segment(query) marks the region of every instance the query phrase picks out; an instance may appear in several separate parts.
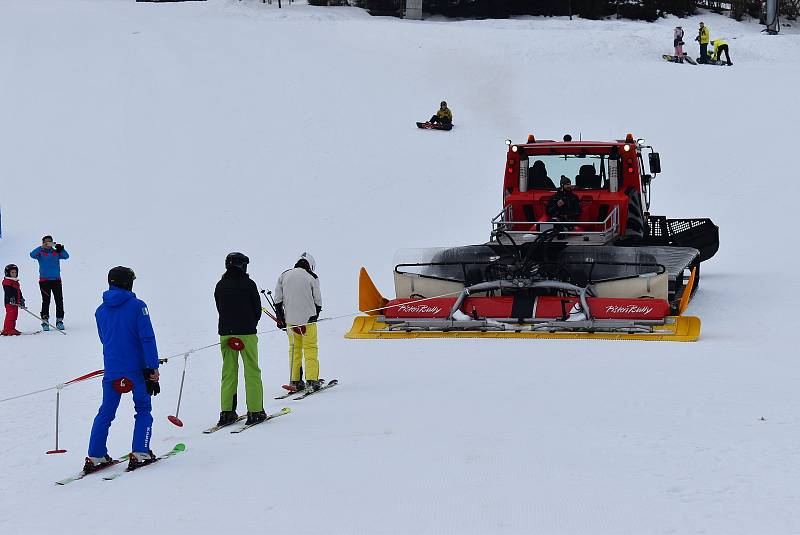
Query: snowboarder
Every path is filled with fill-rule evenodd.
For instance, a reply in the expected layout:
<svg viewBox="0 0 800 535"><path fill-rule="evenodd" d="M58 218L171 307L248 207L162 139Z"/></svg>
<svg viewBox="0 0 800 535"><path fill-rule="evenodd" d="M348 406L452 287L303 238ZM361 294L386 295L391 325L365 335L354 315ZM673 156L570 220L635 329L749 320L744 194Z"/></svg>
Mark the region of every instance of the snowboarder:
<svg viewBox="0 0 800 535"><path fill-rule="evenodd" d="M448 107L446 101L441 101L439 110L432 116L429 122L433 124L439 124L445 126L452 126L452 112Z"/></svg>
<svg viewBox="0 0 800 535"><path fill-rule="evenodd" d="M674 29L674 38L673 40L675 61L679 63L683 63L684 59L684 55L683 46L685 44L683 40L684 36L684 31L681 26L676 26Z"/></svg>
<svg viewBox="0 0 800 535"><path fill-rule="evenodd" d="M548 202L547 209L547 215L554 221L576 221L581 213L580 199L572 190L572 184L570 179L562 174L560 182L560 186L556 193L552 196Z"/></svg>
<svg viewBox="0 0 800 535"><path fill-rule="evenodd" d="M277 282L274 296L279 328L286 329L289 340L290 378L290 386L298 391L303 389L315 391L320 389L317 336L317 321L322 308L322 300L319 279L315 272L315 260L311 254L303 251L293 268L282 273ZM302 375L304 369L307 380L304 384Z"/></svg>
<svg viewBox="0 0 800 535"><path fill-rule="evenodd" d="M8 264L4 270L4 278L2 283L4 292L4 301L6 313L2 332L0 332L3 336L16 336L22 333L16 329L16 323L19 311L19 307L25 307L25 301L22 294L18 277L19 270L17 265L13 264Z"/></svg>
<svg viewBox="0 0 800 535"><path fill-rule="evenodd" d="M700 63L706 63L708 55L707 50L709 39L710 32L708 27L704 25L704 23L700 21L699 26L698 36L694 39L699 43L700 49Z"/></svg>
<svg viewBox="0 0 800 535"><path fill-rule="evenodd" d="M88 473L99 469L114 461L108 454L106 443L110 426L114 418L123 393L132 392L135 411L135 423L128 469L132 470L153 462L156 458L149 446L152 433L151 397L160 394L158 351L147 305L132 292L135 275L131 268L119 266L109 270L108 279L109 289L103 293L103 301L96 311L95 316L104 358L103 399L92 427L87 456L83 472Z"/></svg>
<svg viewBox="0 0 800 535"><path fill-rule="evenodd" d="M729 67L733 65L730 59L729 51L729 47L727 42L721 39L716 39L711 42L714 51L710 58L712 63L721 63L723 52L726 58L726 63Z"/></svg>
<svg viewBox="0 0 800 535"><path fill-rule="evenodd" d="M262 313L260 296L256 285L246 273L250 258L239 252L231 252L225 259L225 272L216 286L214 296L219 317L218 328L221 352L223 361L221 379L221 410L218 425L228 425L237 420L238 359L241 353L244 369L247 411L247 424L253 424L266 420L266 415L263 405L263 388L258 360L258 348L257 325Z"/></svg>
<svg viewBox="0 0 800 535"><path fill-rule="evenodd" d="M56 327L60 330L64 330L64 314L62 284L60 269L60 261L68 259L69 255L63 245L59 243L54 244L52 236L47 235L42 238L42 245L33 250L30 254L31 258L38 260L40 276L39 283L42 299L41 317L42 321L42 329L46 331L50 328L48 324L51 294L55 298L56 316Z"/></svg>

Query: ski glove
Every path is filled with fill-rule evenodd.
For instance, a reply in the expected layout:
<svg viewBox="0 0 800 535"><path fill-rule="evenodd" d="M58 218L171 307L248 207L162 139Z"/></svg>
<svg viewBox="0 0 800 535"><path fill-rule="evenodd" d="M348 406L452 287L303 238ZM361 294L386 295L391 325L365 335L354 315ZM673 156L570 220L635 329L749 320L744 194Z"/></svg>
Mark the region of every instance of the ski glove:
<svg viewBox="0 0 800 535"><path fill-rule="evenodd" d="M56 252L60 252L59 253L63 251L64 247L62 244L58 243L56 245L55 243L55 248Z"/></svg>
<svg viewBox="0 0 800 535"><path fill-rule="evenodd" d="M280 329L286 329L285 315L282 303L276 303L275 306L277 321L277 327Z"/></svg>
<svg viewBox="0 0 800 535"><path fill-rule="evenodd" d="M160 387L159 382L149 379L154 372L154 370L150 368L145 368L143 372L145 378L147 393L151 396L157 396L160 392Z"/></svg>

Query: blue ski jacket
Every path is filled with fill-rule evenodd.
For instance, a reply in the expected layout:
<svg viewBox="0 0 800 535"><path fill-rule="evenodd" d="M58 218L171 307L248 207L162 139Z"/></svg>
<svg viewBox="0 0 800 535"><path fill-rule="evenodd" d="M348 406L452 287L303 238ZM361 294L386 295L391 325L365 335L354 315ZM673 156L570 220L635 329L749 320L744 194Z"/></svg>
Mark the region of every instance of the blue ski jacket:
<svg viewBox="0 0 800 535"><path fill-rule="evenodd" d="M95 316L100 340L103 346L104 366L106 374L121 372L132 372L146 368L157 369L159 365L157 347L147 305L132 292L113 286L103 293L103 302L96 311Z"/></svg>
<svg viewBox="0 0 800 535"><path fill-rule="evenodd" d="M65 248L58 252L53 248L47 249L39 246L30 253L30 257L37 260L39 265L40 280L60 280L60 260L65 260L70 257Z"/></svg>

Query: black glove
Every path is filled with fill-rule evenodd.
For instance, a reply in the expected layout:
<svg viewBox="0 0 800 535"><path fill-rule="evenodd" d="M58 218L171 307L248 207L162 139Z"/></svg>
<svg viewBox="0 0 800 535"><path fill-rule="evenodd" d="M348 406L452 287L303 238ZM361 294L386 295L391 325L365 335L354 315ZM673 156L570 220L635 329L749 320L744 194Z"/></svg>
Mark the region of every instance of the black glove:
<svg viewBox="0 0 800 535"><path fill-rule="evenodd" d="M158 380L152 380L151 377L155 370L148 368L143 370L144 378L145 376L146 387L148 395L153 396L157 396L160 392L160 386Z"/></svg>
<svg viewBox="0 0 800 535"><path fill-rule="evenodd" d="M309 317L308 323L313 323L318 321L318 318L320 313L322 309L322 307L318 305L315 305L316 309L316 314L313 316Z"/></svg>
<svg viewBox="0 0 800 535"><path fill-rule="evenodd" d="M64 247L62 244L56 242L55 247L56 252L60 252L59 253L63 251Z"/></svg>
<svg viewBox="0 0 800 535"><path fill-rule="evenodd" d="M280 329L285 329L286 325L284 311L282 303L276 303L275 305L277 321L277 327Z"/></svg>
<svg viewBox="0 0 800 535"><path fill-rule="evenodd" d="M26 300L22 299L19 304L20 309L21 308L25 308L25 301Z"/></svg>

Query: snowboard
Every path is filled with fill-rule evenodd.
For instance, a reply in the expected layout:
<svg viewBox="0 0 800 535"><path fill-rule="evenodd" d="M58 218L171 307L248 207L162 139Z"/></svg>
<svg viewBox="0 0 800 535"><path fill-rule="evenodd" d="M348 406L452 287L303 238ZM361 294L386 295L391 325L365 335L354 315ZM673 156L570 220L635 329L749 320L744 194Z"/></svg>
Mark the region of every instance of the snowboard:
<svg viewBox="0 0 800 535"><path fill-rule="evenodd" d="M721 66L728 66L726 62L719 60L714 61L715 60L709 60L704 63L704 65ZM700 58L697 58L697 63L699 64L701 60Z"/></svg>
<svg viewBox="0 0 800 535"><path fill-rule="evenodd" d="M676 56L672 55L665 54L661 56L665 60L671 62L677 62L676 60ZM692 65L697 65L697 64L694 59L689 56L686 53L684 56L684 60L688 63Z"/></svg>
<svg viewBox="0 0 800 535"><path fill-rule="evenodd" d="M427 122L417 122L416 124L418 128L423 129L441 130L448 131L452 129L453 125L445 125L432 123L425 121Z"/></svg>

